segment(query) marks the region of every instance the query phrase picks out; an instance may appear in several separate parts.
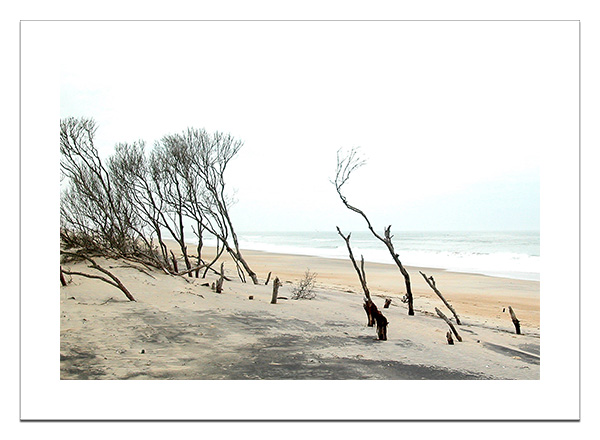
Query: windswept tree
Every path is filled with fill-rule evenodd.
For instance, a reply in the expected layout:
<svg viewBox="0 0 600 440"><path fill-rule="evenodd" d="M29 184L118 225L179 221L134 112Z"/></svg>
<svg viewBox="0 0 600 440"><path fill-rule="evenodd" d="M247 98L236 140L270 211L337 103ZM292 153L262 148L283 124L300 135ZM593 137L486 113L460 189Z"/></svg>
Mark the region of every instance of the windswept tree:
<svg viewBox="0 0 600 440"><path fill-rule="evenodd" d="M155 144L150 156L150 177L159 198L165 203L161 212L162 226L168 230L172 237L179 245L187 271L192 267L188 254L185 231L185 220L187 216L184 207L188 193L183 175L190 165L188 156L185 147L178 142L176 136L165 136Z"/></svg>
<svg viewBox="0 0 600 440"><path fill-rule="evenodd" d="M109 158L108 163L111 176L115 186L119 190L120 198L128 203L134 210L143 229L143 239L147 241L148 247L153 248L155 238L160 250L153 256L159 265L167 272L171 272L168 249L164 241L163 227L167 222L165 218L165 201L159 197L150 173L150 163L145 152L145 141L139 141L130 144L122 143L116 145L114 154Z"/></svg>
<svg viewBox="0 0 600 440"><path fill-rule="evenodd" d="M173 136L172 140L178 144L191 165L185 168L184 177L188 184L187 211L196 220L198 227L203 227L210 233L216 237L235 262L241 279L245 281L244 272L251 278L254 284L258 284L258 278L243 256L239 246L239 242L230 213L230 208L233 202L226 190L225 173L228 165L244 144L230 135L217 132L211 135L204 130L191 128L182 134Z"/></svg>
<svg viewBox="0 0 600 440"><path fill-rule="evenodd" d="M86 247L97 252L132 258L148 250L143 242L140 242L141 234L139 220L129 204L121 198L118 190L113 184L109 171L101 159L94 145L94 137L96 130L96 125L93 119L81 119L70 118L61 120L60 129L61 173L65 183L61 196L61 236L63 243L73 247Z"/></svg>
<svg viewBox="0 0 600 440"><path fill-rule="evenodd" d="M343 187L348 181L353 172L365 164L365 160L359 157L357 148L352 148L349 152L344 153L339 149L337 153L337 162L335 178L333 182L339 197L343 204L350 210L360 215L365 221L372 234L385 245L404 278L406 289L406 294L408 305L408 315L414 315L413 300L411 285L410 276L402 264L392 242L393 235L391 235L391 225L385 228L383 236L376 232L366 214L360 209L350 204L342 192Z"/></svg>

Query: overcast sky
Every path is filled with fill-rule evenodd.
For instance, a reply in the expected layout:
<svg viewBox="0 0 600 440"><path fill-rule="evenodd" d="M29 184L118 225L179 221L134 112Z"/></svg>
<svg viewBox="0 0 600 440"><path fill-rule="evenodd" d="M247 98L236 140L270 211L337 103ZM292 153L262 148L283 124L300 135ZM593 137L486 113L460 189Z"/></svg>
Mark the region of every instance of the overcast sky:
<svg viewBox="0 0 600 440"><path fill-rule="evenodd" d="M144 139L149 147L163 135L194 127L228 132L245 143L227 173L227 183L238 199L233 212L235 226L242 231L287 230L334 230L336 225L352 231L364 225L359 217L342 206L330 181L335 171L337 149L359 146L367 164L356 172L345 191L349 201L365 210L379 230L391 223L394 230L539 230L541 159L546 149L572 148L572 114L577 112L577 22L65 22L57 22L65 57L61 57L60 116L92 117L98 122L96 145L108 156L116 143Z"/></svg>

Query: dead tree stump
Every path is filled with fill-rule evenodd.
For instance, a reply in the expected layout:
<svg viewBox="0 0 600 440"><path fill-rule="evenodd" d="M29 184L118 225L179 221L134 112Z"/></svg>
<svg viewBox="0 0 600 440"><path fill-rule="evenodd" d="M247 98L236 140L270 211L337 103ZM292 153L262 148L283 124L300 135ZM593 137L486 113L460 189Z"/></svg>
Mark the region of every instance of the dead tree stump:
<svg viewBox="0 0 600 440"><path fill-rule="evenodd" d="M220 276L216 284L216 293L222 293L222 288L224 280L224 262L222 262L221 265Z"/></svg>
<svg viewBox="0 0 600 440"><path fill-rule="evenodd" d="M366 313L368 318L368 322L367 326L372 328L375 322L375 317L373 311L376 307L373 302L369 299L366 299L363 304Z"/></svg>
<svg viewBox="0 0 600 440"><path fill-rule="evenodd" d="M450 320L436 307L435 310L439 317L443 319L448 325L454 334L456 338L459 342L463 342L461 337L458 333L456 329Z"/></svg>
<svg viewBox="0 0 600 440"><path fill-rule="evenodd" d="M276 277L273 282L273 288L272 295L271 304L276 304L277 302L278 290L281 285L281 283L278 277Z"/></svg>
<svg viewBox="0 0 600 440"><path fill-rule="evenodd" d="M382 313L378 309L374 303L370 299L366 299L363 305L368 317L368 326L372 328L375 323L377 327L377 334L379 340L387 340L387 329L388 321Z"/></svg>
<svg viewBox="0 0 600 440"><path fill-rule="evenodd" d="M454 342L452 336L452 334L449 330L446 335L447 341L449 346L450 345L454 345Z"/></svg>
<svg viewBox="0 0 600 440"><path fill-rule="evenodd" d="M382 313L378 310L377 309L377 314L375 317L376 322L377 326L377 331L378 339L381 340L387 340L387 331L388 321Z"/></svg>
<svg viewBox="0 0 600 440"><path fill-rule="evenodd" d="M271 272L269 272L269 273L266 280L265 285L268 285L271 275Z"/></svg>
<svg viewBox="0 0 600 440"><path fill-rule="evenodd" d="M516 333L517 334L521 334L520 327L520 322L517 318L511 306L509 306L509 311L511 318L512 321L515 327Z"/></svg>
<svg viewBox="0 0 600 440"><path fill-rule="evenodd" d="M391 298L387 298L385 301L383 309L384 308L388 309L390 305L392 301L392 299Z"/></svg>

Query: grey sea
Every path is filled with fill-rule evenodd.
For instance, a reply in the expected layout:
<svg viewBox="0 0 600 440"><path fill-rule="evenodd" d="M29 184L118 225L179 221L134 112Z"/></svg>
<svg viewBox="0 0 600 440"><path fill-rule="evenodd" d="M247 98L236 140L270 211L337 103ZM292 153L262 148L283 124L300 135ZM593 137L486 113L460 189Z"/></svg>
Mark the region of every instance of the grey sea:
<svg viewBox="0 0 600 440"><path fill-rule="evenodd" d="M540 235L538 231L523 231L425 232L394 232L394 245L404 265L409 266L438 268L456 272L462 272L529 280L540 280ZM240 246L245 249L288 254L309 255L330 258L347 258L347 250L344 242L336 231L313 231L309 232L239 232ZM352 232L351 242L355 255L363 255L366 261L382 263L392 263L389 253L383 244L367 231Z"/></svg>

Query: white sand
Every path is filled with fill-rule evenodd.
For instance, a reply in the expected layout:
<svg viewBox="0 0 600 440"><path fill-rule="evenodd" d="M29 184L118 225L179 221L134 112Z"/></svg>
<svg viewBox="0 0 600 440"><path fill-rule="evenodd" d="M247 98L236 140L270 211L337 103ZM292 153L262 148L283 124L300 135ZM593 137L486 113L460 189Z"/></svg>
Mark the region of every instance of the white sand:
<svg viewBox="0 0 600 440"><path fill-rule="evenodd" d="M539 283L421 269L435 277L437 286L452 304L463 321L457 328L464 342L448 345L446 341L447 324L433 314L434 306L451 316L439 298L432 292L416 269L410 269L415 298L416 316L408 316L406 306L398 299L404 292L403 279L394 265L367 264L367 275L374 300L390 322L387 341L377 341L375 329L367 327L358 280L349 261L253 252L244 252L252 267L263 281L270 270L284 282L278 295L290 298L292 285L307 268L318 273L316 298L312 300L280 299L276 305L270 304L272 286L243 284L237 278L230 260L225 264L232 282L225 282L224 293L218 294L202 284L217 279L213 273L202 279L174 277L155 272L150 276L115 261L98 260L123 281L138 301L129 303L121 291L101 281L74 276L67 287L61 287L61 379L152 379L294 379L464 379L468 378L539 379ZM516 335L507 310L511 304L521 321L523 335ZM392 307L383 310L384 296L393 298ZM69 266L77 270L92 272L84 263Z"/></svg>

